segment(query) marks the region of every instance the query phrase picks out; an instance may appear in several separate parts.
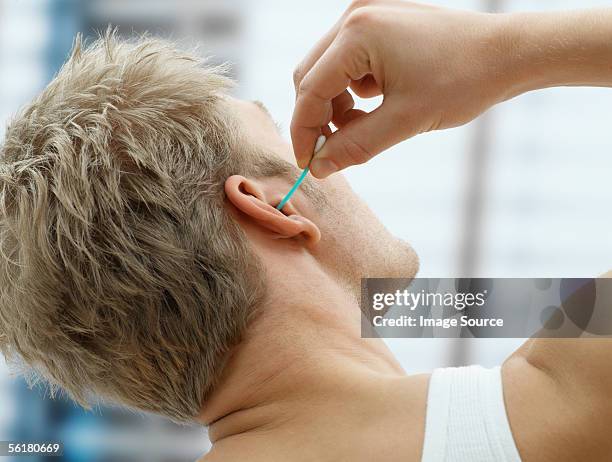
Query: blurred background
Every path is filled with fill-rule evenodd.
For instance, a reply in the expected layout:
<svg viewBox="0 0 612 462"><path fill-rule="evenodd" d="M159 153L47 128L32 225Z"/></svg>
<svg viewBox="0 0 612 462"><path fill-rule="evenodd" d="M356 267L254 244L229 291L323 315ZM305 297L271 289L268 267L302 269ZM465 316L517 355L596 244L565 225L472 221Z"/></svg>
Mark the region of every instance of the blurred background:
<svg viewBox="0 0 612 462"><path fill-rule="evenodd" d="M370 162L367 167L354 167L345 173L354 188L392 231L410 242L421 256L421 277L574 277L598 275L612 268L611 209L612 190L611 89L565 88L526 94L492 110L465 127L418 136ZM271 0L0 0L0 121L3 126L12 113L44 87L65 59L76 31L91 37L111 23L118 26L121 34L130 35L146 31L200 45L204 53L233 64L233 76L239 83L235 96L262 100L285 129L286 138L293 105L292 69L349 4L348 0L311 0L307 2ZM45 398L44 389L28 390L21 379L11 376L0 358L0 440L59 441L65 443L63 461L193 461L209 447L203 428L176 426L160 418L144 417L105 407L88 414L65 400ZM418 339L395 339L387 341L408 372L420 372L443 366L479 363L488 366L499 364L522 340ZM435 4L484 11L542 10L610 6L610 2L589 0L475 0L431 1ZM374 107L378 101L366 101L359 104L366 109ZM43 459L20 457L20 461Z"/></svg>

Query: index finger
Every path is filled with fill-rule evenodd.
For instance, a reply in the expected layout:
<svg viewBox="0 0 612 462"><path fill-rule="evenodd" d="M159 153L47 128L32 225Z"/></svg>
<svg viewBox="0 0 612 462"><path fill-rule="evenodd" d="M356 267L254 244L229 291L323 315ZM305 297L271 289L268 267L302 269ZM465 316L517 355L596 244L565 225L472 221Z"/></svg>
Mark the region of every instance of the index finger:
<svg viewBox="0 0 612 462"><path fill-rule="evenodd" d="M364 53L355 53L350 43L337 37L333 44L328 48L305 76L298 87L295 107L292 118L290 130L294 151L298 165L303 169L311 159L316 139L321 133L321 129L329 124L333 118L332 100L346 90L352 80L357 80L369 72L367 61L358 57L364 57Z"/></svg>

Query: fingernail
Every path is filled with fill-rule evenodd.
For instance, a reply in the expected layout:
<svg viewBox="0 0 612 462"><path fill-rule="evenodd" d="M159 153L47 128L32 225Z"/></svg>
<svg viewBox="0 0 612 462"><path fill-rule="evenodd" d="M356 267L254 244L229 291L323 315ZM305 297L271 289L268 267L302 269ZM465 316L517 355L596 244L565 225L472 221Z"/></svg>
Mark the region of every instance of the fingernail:
<svg viewBox="0 0 612 462"><path fill-rule="evenodd" d="M311 167L311 171L315 177L320 178L325 178L330 175L338 171L338 167L335 162L327 158L315 158L312 162Z"/></svg>

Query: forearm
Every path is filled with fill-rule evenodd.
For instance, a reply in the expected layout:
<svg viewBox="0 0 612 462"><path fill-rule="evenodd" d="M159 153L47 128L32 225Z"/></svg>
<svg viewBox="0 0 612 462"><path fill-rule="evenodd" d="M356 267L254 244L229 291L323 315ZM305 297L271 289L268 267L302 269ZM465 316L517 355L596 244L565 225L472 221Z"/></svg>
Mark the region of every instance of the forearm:
<svg viewBox="0 0 612 462"><path fill-rule="evenodd" d="M505 92L502 99L507 99L522 93L537 89L558 86L612 86L612 8L559 12L531 13L515 13L500 15L499 44L505 55L503 62L499 67L503 76Z"/></svg>
<svg viewBox="0 0 612 462"><path fill-rule="evenodd" d="M393 145L421 133L460 126L469 122L496 104L528 91L546 87L571 85L612 86L612 8L561 12L489 14L448 9L395 0L378 1L360 0L353 3L342 18L314 48L295 73L296 105L291 126L291 134L298 164L304 168L312 158L310 173L320 179L349 166L366 162ZM347 87L360 97L383 96L381 105L374 111L366 112L355 109L355 102ZM312 155L316 140L321 133L330 135L332 123L338 128L313 160Z"/></svg>

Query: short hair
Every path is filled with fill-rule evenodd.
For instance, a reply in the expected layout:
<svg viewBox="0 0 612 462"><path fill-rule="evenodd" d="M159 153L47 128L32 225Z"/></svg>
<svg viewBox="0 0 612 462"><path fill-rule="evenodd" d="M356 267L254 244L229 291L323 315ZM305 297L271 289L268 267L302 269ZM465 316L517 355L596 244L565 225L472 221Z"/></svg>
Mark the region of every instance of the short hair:
<svg viewBox="0 0 612 462"><path fill-rule="evenodd" d="M141 410L162 414L176 421L188 421L197 416L218 381L229 350L236 345L266 292L262 268L244 235L224 205L223 181L232 174L272 175L290 172L290 164L256 149L244 136L223 97L231 82L222 70L164 40L145 37L127 42L110 31L86 47L78 36L70 57L47 88L8 125L0 160L0 349L11 363L25 365L35 381L42 378L51 385L51 395L59 388L87 408L93 395Z"/></svg>

